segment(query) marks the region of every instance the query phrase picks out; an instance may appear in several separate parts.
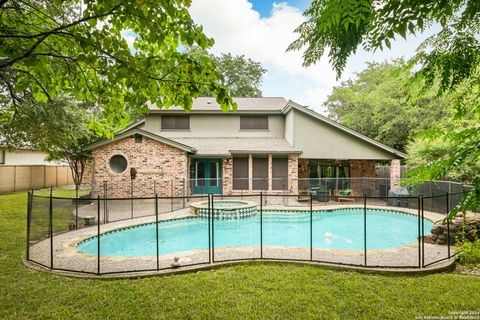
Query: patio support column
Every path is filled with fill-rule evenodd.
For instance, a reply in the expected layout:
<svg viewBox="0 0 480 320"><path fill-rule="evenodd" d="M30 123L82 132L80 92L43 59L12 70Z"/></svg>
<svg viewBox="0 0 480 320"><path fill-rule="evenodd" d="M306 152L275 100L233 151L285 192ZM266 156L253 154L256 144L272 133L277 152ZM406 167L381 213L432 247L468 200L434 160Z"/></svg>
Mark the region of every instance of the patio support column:
<svg viewBox="0 0 480 320"><path fill-rule="evenodd" d="M249 192L252 192L253 188L253 156L252 154L248 154L248 171L249 183L248 188Z"/></svg>
<svg viewBox="0 0 480 320"><path fill-rule="evenodd" d="M401 172L401 164L399 159L393 159L392 161L391 159L390 170L390 188L400 186Z"/></svg>
<svg viewBox="0 0 480 320"><path fill-rule="evenodd" d="M288 157L288 189L290 193L297 194L298 192L298 159L299 159L298 155L294 154L290 154Z"/></svg>
<svg viewBox="0 0 480 320"><path fill-rule="evenodd" d="M273 175L272 168L273 167L272 162L272 154L268 154L268 190L271 191L272 189L272 179Z"/></svg>

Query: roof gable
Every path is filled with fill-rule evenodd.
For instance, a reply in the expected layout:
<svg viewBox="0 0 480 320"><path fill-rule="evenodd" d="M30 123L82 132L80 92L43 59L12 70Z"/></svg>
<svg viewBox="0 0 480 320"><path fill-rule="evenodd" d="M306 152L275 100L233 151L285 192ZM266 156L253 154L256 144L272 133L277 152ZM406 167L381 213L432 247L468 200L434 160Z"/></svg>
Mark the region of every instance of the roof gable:
<svg viewBox="0 0 480 320"><path fill-rule="evenodd" d="M321 121L322 123L335 128L342 132L347 134L360 140L394 156L402 159L406 158L406 154L379 142L364 135L354 130L344 126L339 123L312 110L306 107L300 105L292 101L289 101L285 108L281 111L285 114L289 113L293 109L298 111L318 121Z"/></svg>
<svg viewBox="0 0 480 320"><path fill-rule="evenodd" d="M88 151L96 149L102 146L124 138L126 138L138 134L152 139L157 141L171 146L187 152L194 153L196 152L195 148L188 146L173 140L162 137L151 132L136 128L134 128L127 131L123 130L116 134L113 139L106 139L83 146L83 150Z"/></svg>

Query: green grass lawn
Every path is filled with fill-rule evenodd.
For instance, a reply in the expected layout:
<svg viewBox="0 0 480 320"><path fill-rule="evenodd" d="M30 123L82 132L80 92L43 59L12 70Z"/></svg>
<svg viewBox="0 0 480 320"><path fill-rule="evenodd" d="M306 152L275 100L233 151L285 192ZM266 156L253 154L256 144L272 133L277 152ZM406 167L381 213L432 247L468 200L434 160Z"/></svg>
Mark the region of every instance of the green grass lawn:
<svg viewBox="0 0 480 320"><path fill-rule="evenodd" d="M249 319L307 319L413 319L417 316L444 316L453 311L480 311L480 277L449 273L419 276L391 276L367 274L345 271L334 271L317 267L286 264L247 264L188 274L119 280L99 280L70 278L31 270L23 266L21 259L25 246L26 193L0 196L0 319L143 319L147 318L164 319L198 319L215 318L230 319L234 318Z"/></svg>

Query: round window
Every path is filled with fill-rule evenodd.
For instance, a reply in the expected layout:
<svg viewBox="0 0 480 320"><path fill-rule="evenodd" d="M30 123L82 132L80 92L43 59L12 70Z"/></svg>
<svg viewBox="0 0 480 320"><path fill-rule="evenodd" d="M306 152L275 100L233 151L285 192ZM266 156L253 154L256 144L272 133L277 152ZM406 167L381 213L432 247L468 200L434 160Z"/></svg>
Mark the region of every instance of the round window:
<svg viewBox="0 0 480 320"><path fill-rule="evenodd" d="M121 173L125 171L127 167L127 161L125 157L121 155L114 155L110 160L109 164L112 171L116 173Z"/></svg>

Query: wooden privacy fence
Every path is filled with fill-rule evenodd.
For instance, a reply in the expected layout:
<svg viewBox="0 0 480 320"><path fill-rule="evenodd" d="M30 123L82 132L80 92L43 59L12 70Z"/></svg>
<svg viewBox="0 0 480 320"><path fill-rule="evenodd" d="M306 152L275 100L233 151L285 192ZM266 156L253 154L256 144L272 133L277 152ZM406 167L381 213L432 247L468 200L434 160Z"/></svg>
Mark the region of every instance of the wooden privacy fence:
<svg viewBox="0 0 480 320"><path fill-rule="evenodd" d="M52 186L61 186L74 184L71 172L69 166L56 166L34 165L0 165L0 193L6 193L34 189L46 188Z"/></svg>

